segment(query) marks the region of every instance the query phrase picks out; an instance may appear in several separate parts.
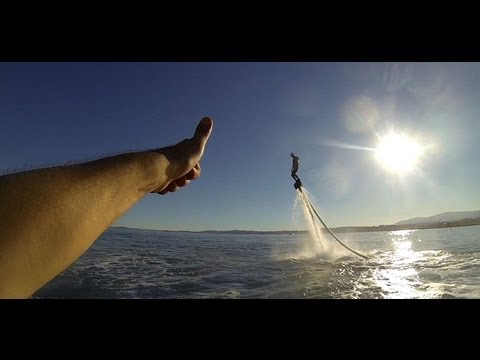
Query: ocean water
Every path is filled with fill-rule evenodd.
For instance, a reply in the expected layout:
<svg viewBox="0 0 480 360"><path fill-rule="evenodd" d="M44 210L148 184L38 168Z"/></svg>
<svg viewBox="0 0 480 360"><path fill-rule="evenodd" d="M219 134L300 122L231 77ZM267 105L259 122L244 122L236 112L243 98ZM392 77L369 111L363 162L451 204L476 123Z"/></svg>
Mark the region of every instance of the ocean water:
<svg viewBox="0 0 480 360"><path fill-rule="evenodd" d="M245 298L306 298L356 299L361 298L480 298L480 226L387 232L349 233L337 234L346 244L371 257L365 260L341 248L328 234L322 234L319 239L313 234L257 235L208 233L169 232L118 228L109 228L82 257L60 275L34 294L33 298L216 298L240 299Z"/></svg>

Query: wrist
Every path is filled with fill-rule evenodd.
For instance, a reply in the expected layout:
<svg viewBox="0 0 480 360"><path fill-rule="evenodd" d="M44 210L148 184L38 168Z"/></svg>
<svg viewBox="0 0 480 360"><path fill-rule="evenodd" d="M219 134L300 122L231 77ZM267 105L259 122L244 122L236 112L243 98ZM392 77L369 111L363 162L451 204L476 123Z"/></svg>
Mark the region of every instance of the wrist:
<svg viewBox="0 0 480 360"><path fill-rule="evenodd" d="M171 180L168 175L168 170L170 166L170 162L166 156L163 153L159 152L148 151L148 152L141 153L142 155L143 182L140 190L146 193L150 193L162 189L168 185Z"/></svg>

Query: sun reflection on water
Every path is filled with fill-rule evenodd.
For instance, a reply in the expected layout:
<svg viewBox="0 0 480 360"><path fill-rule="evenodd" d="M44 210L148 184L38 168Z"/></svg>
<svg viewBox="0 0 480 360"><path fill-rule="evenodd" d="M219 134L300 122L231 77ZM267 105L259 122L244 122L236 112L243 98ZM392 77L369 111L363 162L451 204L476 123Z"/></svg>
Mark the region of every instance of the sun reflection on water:
<svg viewBox="0 0 480 360"><path fill-rule="evenodd" d="M391 239L393 247L393 252L387 254L388 258L383 260L390 265L386 267L381 266L373 272L373 277L377 285L382 288L385 298L415 298L422 297L422 283L419 279L418 272L414 266L424 258L421 252L415 252L412 247L411 235L417 230L401 230L389 232L388 235Z"/></svg>

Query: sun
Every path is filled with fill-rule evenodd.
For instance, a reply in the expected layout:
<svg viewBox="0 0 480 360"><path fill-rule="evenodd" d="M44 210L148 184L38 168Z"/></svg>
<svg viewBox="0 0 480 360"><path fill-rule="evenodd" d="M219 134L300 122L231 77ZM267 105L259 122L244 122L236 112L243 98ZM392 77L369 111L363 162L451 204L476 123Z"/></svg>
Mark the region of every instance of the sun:
<svg viewBox="0 0 480 360"><path fill-rule="evenodd" d="M376 158L387 171L400 175L404 175L412 171L417 165L422 152L421 146L411 137L407 135L392 132L380 138L380 141L375 151Z"/></svg>

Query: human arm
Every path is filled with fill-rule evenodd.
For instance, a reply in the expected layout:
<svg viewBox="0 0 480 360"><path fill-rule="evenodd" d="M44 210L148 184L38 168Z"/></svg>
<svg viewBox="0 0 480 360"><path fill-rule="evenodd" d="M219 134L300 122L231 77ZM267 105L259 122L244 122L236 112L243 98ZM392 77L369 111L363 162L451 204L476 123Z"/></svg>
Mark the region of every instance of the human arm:
<svg viewBox="0 0 480 360"><path fill-rule="evenodd" d="M175 191L200 175L199 163L213 126L213 121L209 118L204 118L199 124L192 138L184 140L173 146L147 151L117 155L81 164L35 170L0 176L0 298L23 298L28 297L68 267L90 247L93 243L111 224L148 193L153 192L164 194Z"/></svg>

